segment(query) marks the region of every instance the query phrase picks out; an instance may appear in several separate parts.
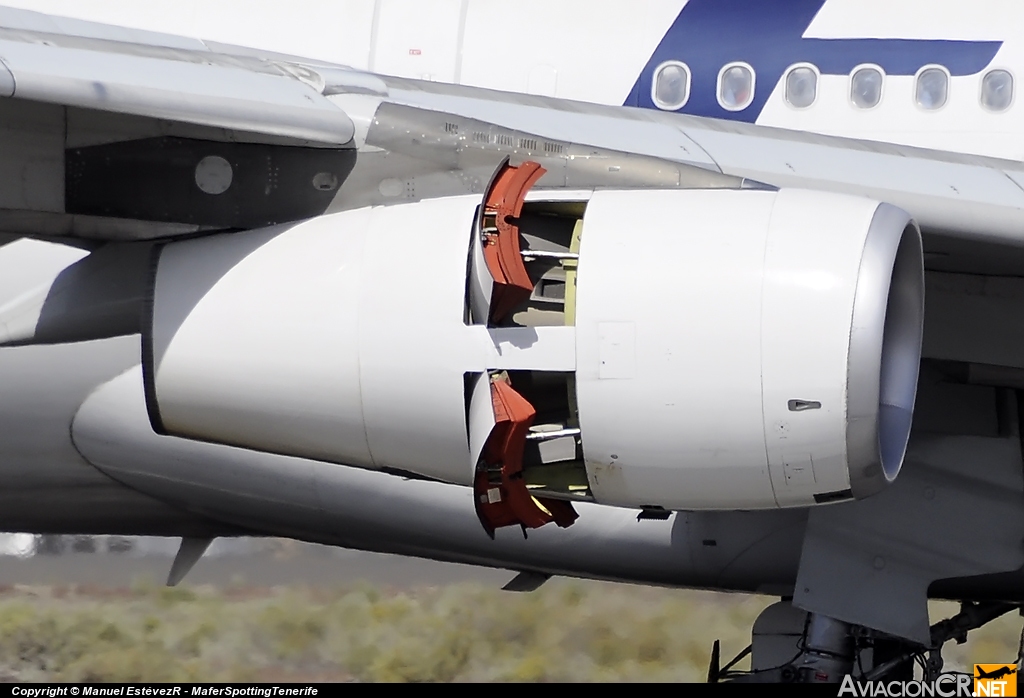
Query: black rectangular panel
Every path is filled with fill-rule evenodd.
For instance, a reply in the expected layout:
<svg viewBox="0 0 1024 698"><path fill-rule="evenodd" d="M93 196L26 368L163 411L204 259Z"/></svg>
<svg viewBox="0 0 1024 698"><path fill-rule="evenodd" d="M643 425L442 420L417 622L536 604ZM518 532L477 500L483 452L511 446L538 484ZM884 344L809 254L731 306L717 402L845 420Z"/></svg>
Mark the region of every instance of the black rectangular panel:
<svg viewBox="0 0 1024 698"><path fill-rule="evenodd" d="M250 228L308 218L324 212L355 165L356 151L349 149L328 149L242 143L230 143L170 137L157 137L66 150L66 209L67 213L228 228Z"/></svg>

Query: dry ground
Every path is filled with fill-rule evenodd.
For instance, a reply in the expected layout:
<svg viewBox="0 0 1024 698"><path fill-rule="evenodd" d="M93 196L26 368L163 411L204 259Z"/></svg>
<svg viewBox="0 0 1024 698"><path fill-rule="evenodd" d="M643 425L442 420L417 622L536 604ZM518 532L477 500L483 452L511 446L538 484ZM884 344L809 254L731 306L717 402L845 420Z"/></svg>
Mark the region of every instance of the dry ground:
<svg viewBox="0 0 1024 698"><path fill-rule="evenodd" d="M375 585L254 587L243 583L166 588L143 579L121 589L86 584L0 586L0 675L8 680L53 681L703 681L712 640L722 639L724 655L733 655L748 644L749 628L758 611L775 600L556 579L530 595L509 593L478 582L406 587ZM948 649L946 665L1014 661L1022 619L1012 614L973 635L968 645ZM945 604L932 609L947 614L956 607Z"/></svg>

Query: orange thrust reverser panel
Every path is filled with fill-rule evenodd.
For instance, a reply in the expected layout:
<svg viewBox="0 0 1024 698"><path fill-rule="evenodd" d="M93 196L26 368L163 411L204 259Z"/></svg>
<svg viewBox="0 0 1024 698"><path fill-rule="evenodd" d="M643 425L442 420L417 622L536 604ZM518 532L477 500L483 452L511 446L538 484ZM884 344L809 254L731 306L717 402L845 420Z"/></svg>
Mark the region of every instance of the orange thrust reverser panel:
<svg viewBox="0 0 1024 698"><path fill-rule="evenodd" d="M560 527L569 527L578 517L571 503L553 499L532 497L528 489L524 478L522 465L526 436L536 415L534 408L502 378L494 377L491 383L491 393L495 419L495 425L484 447L484 459L486 467L477 473L474 489L477 513L484 528L493 539L495 529L518 524L524 528L537 528L553 521Z"/></svg>
<svg viewBox="0 0 1024 698"><path fill-rule="evenodd" d="M547 171L536 162L526 162L516 168L506 162L496 175L485 199L484 223L485 243L483 251L487 265L495 284L490 306L489 319L492 323L499 321L520 304L531 296L534 286L528 274L522 258L516 221L521 212L527 192Z"/></svg>

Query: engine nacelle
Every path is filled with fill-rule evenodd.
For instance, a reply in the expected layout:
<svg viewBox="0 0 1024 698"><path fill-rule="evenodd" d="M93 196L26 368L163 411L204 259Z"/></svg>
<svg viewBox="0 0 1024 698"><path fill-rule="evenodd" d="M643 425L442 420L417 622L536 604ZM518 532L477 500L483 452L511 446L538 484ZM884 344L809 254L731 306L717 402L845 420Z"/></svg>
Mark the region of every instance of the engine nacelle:
<svg viewBox="0 0 1024 698"><path fill-rule="evenodd" d="M485 528L511 524L571 523L573 499L656 509L751 509L810 505L873 494L897 476L908 441L924 322L921 236L906 212L868 199L799 190L606 191L523 195L531 183L525 175L507 184L508 196L458 197L338 213L286 226L167 244L159 254L144 345L147 402L153 427L161 433L359 467L400 472L474 487Z"/></svg>

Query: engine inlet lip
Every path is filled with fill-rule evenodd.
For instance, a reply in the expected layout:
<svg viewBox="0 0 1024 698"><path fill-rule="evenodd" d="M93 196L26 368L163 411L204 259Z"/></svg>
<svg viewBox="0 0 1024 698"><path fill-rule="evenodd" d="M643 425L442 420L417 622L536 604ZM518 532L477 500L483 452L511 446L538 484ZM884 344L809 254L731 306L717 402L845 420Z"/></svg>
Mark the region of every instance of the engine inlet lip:
<svg viewBox="0 0 1024 698"><path fill-rule="evenodd" d="M864 246L854 302L847 377L847 457L852 494L859 499L879 492L899 474L906 453L916 395L924 324L924 283L923 248L919 229L908 213L889 204L881 204L875 212Z"/></svg>

